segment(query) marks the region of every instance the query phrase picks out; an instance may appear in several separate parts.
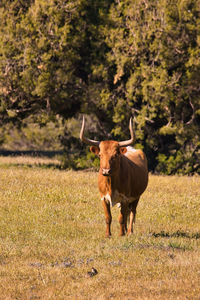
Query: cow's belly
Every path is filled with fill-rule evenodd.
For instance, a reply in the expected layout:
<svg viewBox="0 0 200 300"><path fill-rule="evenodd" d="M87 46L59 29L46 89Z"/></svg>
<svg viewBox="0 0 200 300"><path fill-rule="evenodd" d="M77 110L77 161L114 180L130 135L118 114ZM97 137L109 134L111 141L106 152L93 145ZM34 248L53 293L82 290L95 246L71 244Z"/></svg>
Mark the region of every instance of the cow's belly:
<svg viewBox="0 0 200 300"><path fill-rule="evenodd" d="M115 191L112 196L112 198L107 192L107 194L101 197L102 202L104 199L105 201L110 203L111 206L115 206L117 203L120 208L120 204L123 204L121 203L128 205L128 204L133 202L137 199L133 197L128 197L122 194L117 191Z"/></svg>

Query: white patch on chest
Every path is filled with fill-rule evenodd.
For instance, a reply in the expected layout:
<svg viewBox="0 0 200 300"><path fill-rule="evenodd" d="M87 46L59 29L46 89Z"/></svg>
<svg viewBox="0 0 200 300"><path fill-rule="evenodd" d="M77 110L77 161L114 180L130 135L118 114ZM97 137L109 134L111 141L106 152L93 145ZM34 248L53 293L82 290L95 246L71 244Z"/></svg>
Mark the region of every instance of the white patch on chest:
<svg viewBox="0 0 200 300"><path fill-rule="evenodd" d="M126 204L133 202L134 202L135 198L131 197L127 197L124 195L120 193L116 190L113 195L111 199L111 197L108 193L105 195L101 197L102 202L104 199L107 203L108 201L112 207L116 205L117 203L119 208L121 205L119 204L123 203L127 203Z"/></svg>
<svg viewBox="0 0 200 300"><path fill-rule="evenodd" d="M106 202L110 202L111 206L112 204L112 203L110 195L108 193L100 198L102 199L100 200L104 201L105 199Z"/></svg>

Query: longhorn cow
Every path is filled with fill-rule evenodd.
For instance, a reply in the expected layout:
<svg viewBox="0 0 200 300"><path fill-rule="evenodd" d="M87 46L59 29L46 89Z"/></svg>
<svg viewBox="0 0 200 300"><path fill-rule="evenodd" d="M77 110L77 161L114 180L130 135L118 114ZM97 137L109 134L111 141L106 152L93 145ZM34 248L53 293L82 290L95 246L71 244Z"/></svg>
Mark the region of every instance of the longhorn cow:
<svg viewBox="0 0 200 300"><path fill-rule="evenodd" d="M146 189L148 182L148 170L146 157L142 150L136 150L130 146L134 141L134 136L132 122L132 118L130 118L129 127L131 137L129 140L117 142L112 140L98 141L89 139L84 136L85 124L85 118L83 117L82 127L80 133L80 137L81 141L91 145L90 150L92 152L100 157L100 168L98 178L98 185L103 207L104 209L106 225L106 235L107 237L111 236L111 228L112 216L110 207L118 203L119 203L121 208L119 216L120 232L119 236L123 236L127 232L128 235L133 233L133 223L135 223L136 211L137 205L141 195ZM129 225L127 230L127 220L129 216Z"/></svg>

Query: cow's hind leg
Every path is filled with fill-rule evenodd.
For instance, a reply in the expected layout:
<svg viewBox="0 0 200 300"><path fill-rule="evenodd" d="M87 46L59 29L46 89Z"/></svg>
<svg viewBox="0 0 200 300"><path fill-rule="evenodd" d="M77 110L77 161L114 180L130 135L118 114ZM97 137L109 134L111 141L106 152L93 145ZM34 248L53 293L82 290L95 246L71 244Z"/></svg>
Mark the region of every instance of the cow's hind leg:
<svg viewBox="0 0 200 300"><path fill-rule="evenodd" d="M110 237L111 235L111 228L110 230L112 219L110 207L110 203L109 203L104 200L103 199L102 203L104 210L106 225L106 237Z"/></svg>
<svg viewBox="0 0 200 300"><path fill-rule="evenodd" d="M133 202L134 203L129 204L130 212L130 220L128 230L127 235L131 235L133 232L133 223L135 223L136 215L136 210L139 199L138 197L138 199Z"/></svg>
<svg viewBox="0 0 200 300"><path fill-rule="evenodd" d="M129 210L127 206L123 204L121 204L121 209L119 217L120 231L119 235L121 236L125 235L125 234L127 231L127 219Z"/></svg>

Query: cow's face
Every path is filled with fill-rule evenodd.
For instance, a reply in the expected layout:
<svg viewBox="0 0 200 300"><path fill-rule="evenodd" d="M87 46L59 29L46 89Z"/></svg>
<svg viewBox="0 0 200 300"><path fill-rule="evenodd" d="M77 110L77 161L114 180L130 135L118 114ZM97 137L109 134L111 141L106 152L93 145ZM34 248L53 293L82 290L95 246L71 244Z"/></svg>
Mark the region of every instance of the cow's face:
<svg viewBox="0 0 200 300"><path fill-rule="evenodd" d="M124 147L119 147L119 143L114 141L104 141L100 143L99 147L93 146L90 149L91 151L100 157L100 172L105 176L109 176L114 174L119 168L120 159L120 155L125 153L128 150Z"/></svg>

